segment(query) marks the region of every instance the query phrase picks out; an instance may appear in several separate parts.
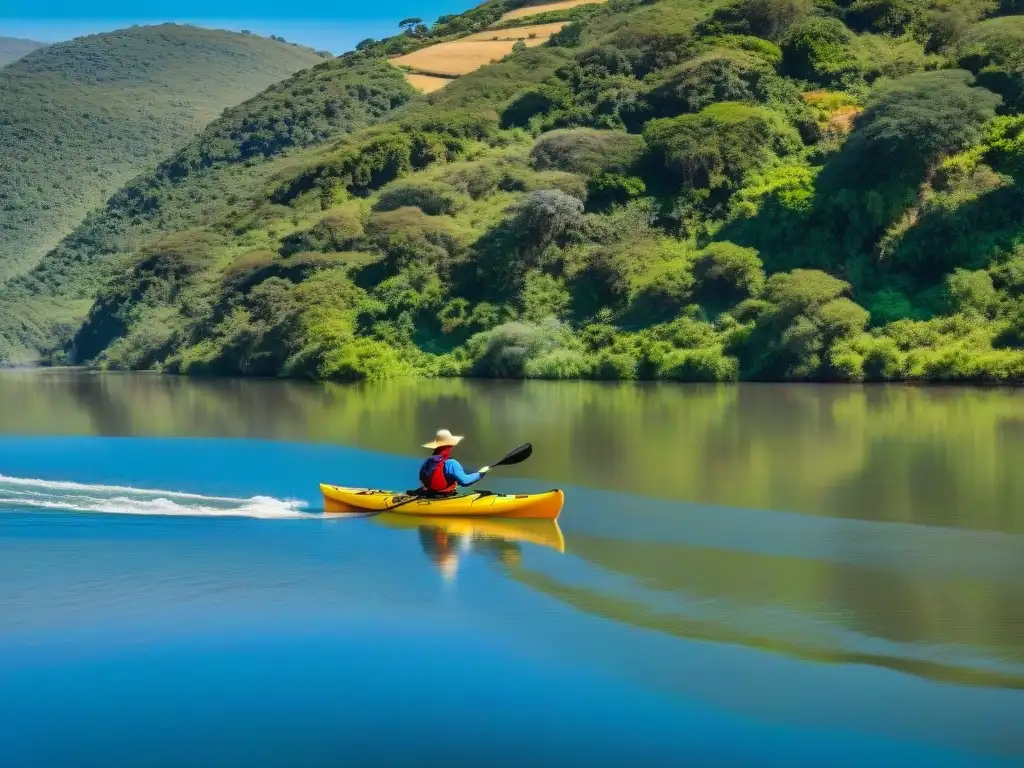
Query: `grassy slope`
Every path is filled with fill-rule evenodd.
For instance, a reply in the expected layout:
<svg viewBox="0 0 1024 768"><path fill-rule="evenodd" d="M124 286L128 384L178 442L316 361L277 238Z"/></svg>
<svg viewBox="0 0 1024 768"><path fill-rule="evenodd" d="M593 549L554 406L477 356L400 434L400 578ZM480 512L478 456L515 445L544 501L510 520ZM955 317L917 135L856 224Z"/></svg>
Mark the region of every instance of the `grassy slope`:
<svg viewBox="0 0 1024 768"><path fill-rule="evenodd" d="M48 44L25 39L5 37L0 37L0 67L3 67L21 58L31 52L44 47Z"/></svg>
<svg viewBox="0 0 1024 768"><path fill-rule="evenodd" d="M1017 31L1013 18L978 22L988 5L956 27L967 36L949 40L927 0L911 4L919 15L891 29L895 17L787 0L727 5L680 0L645 3L615 0L593 10L547 45L520 51L394 111L384 122L259 163L256 173L230 162L219 171L230 175L238 198L199 221L169 199L154 225L136 239L70 248L61 263L119 264L117 276L102 287L86 323L56 360L93 361L113 367L351 379L414 375L462 375L676 379L864 379L1024 380L1024 250L1021 122L1013 98ZM436 24L433 33L370 44L350 60L367 64L486 27L517 4L498 1ZM994 119L995 98L965 74L922 71L964 66L1007 94L1000 118ZM100 230L114 213L97 217Z"/></svg>
<svg viewBox="0 0 1024 768"><path fill-rule="evenodd" d="M38 50L0 71L0 124L0 153L6 158L0 176L0 279L29 269L90 210L142 169L164 157L230 105L236 104L299 69L322 60L310 50L253 36L174 25L135 28L73 40Z"/></svg>
<svg viewBox="0 0 1024 768"><path fill-rule="evenodd" d="M102 282L121 267L125 257L148 240L173 232L217 224L237 209L241 202L263 196L272 176L297 159L274 163L273 159L291 151L301 158L308 147L320 145L333 137L369 125L414 95L398 70L381 61L331 59L297 73L228 111L152 171L139 175L88 216L31 271L10 281L0 292L0 360L31 359L38 350L52 349L67 339L65 335L80 324Z"/></svg>

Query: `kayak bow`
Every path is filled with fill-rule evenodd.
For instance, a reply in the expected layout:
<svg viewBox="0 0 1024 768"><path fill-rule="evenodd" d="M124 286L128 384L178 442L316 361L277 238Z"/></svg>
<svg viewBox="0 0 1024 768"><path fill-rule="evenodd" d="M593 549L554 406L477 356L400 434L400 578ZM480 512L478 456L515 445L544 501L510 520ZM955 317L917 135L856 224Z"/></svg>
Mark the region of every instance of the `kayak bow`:
<svg viewBox="0 0 1024 768"><path fill-rule="evenodd" d="M481 491L446 497L423 497L390 491L342 487L320 483L326 513L388 512L422 516L474 517L557 520L564 502L564 493L557 489L545 493L506 495Z"/></svg>

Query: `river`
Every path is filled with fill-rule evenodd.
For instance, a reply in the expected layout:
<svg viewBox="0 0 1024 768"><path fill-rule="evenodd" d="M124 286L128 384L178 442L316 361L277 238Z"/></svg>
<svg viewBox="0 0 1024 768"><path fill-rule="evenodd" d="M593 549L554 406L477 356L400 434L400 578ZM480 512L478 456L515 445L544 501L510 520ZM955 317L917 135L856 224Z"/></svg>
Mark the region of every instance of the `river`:
<svg viewBox="0 0 1024 768"><path fill-rule="evenodd" d="M582 764L849 765L1022 765L1024 755L1024 393L998 389L768 385L693 386L523 382L431 381L357 386L49 370L0 373L0 764L7 766L432 764ZM325 517L317 482L401 489L413 486L422 444L441 426L466 436L457 454L469 468L492 462L521 442L535 445L529 462L493 471L484 485L498 491L565 490L567 503L557 524L443 526L412 517Z"/></svg>

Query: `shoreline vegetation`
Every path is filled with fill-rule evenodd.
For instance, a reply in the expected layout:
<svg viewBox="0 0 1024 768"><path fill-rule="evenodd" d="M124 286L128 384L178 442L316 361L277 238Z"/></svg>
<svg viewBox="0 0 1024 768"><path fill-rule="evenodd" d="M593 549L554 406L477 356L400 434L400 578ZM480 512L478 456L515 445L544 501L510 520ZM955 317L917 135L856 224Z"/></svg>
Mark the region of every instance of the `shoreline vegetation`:
<svg viewBox="0 0 1024 768"><path fill-rule="evenodd" d="M349 381L425 377L787 382L1024 383L1024 15L1015 0L836 0L612 0L543 12L543 4L497 0L427 25L410 18L403 33L303 71L216 119L196 140L119 192L28 273L0 288L1 357L111 369ZM515 18L518 27L565 21L544 43L534 41L420 95L392 60L494 29L507 14L532 5L539 13ZM19 321L28 305L36 314L31 323Z"/></svg>

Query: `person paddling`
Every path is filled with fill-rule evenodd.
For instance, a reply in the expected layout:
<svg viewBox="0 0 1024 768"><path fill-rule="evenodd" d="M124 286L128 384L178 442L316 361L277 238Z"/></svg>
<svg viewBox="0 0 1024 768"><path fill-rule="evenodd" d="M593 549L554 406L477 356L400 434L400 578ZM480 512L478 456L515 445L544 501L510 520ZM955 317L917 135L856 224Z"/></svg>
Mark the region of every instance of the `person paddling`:
<svg viewBox="0 0 1024 768"><path fill-rule="evenodd" d="M462 440L463 436L453 436L449 430L443 428L437 432L434 440L423 445L434 452L422 465L419 474L422 491L434 494L451 494L456 492L458 486L469 486L479 481L490 469L487 465L474 473L467 474L460 463L451 456L452 449Z"/></svg>

